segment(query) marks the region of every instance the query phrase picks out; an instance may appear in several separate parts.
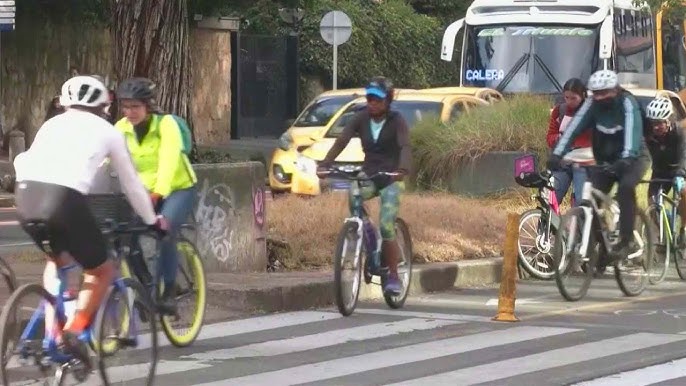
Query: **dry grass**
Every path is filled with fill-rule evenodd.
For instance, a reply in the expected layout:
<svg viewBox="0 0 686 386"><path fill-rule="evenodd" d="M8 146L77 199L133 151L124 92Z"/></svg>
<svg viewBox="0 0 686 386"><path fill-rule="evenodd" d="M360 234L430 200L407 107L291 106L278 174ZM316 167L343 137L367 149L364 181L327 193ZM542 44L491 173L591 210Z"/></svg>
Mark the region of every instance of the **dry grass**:
<svg viewBox="0 0 686 386"><path fill-rule="evenodd" d="M507 210L516 210L525 204L521 195L497 201L501 207L496 206L491 199L475 200L442 193L418 194L407 193L402 197L400 215L409 224L414 245L414 262L452 261L500 255ZM325 268L330 266L337 236L347 212L347 195L343 193L333 193L307 199L289 195L269 202L268 219L270 238L287 241L290 251L280 247L274 255L289 269L308 269ZM378 198L368 202L368 207L373 215L373 219L378 225Z"/></svg>

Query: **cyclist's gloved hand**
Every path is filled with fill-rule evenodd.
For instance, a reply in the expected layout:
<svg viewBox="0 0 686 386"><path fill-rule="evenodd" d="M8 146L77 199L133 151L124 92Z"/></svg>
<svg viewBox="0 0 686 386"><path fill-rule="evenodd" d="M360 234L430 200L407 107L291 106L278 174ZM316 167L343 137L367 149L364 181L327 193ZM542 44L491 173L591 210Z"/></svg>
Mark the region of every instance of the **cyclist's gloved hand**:
<svg viewBox="0 0 686 386"><path fill-rule="evenodd" d="M165 237L168 233L170 228L168 220L163 216L162 215L158 215L154 224L150 225L151 230L155 231L158 235L161 238Z"/></svg>
<svg viewBox="0 0 686 386"><path fill-rule="evenodd" d="M683 176L676 176L674 179L674 187L675 191L680 192L683 190L686 182Z"/></svg>
<svg viewBox="0 0 686 386"><path fill-rule="evenodd" d="M547 169L552 170L556 170L560 169L562 161L562 157L558 155L554 154L550 154L547 161L546 165Z"/></svg>

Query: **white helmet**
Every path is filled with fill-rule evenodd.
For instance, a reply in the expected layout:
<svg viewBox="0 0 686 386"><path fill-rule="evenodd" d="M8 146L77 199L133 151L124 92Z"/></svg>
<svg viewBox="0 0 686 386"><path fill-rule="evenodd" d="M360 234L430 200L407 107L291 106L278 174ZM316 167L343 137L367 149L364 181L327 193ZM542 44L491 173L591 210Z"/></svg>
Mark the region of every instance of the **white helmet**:
<svg viewBox="0 0 686 386"><path fill-rule="evenodd" d="M75 76L66 81L62 86L60 98L60 104L66 107L75 105L91 107L97 107L110 102L109 92L102 82L91 76Z"/></svg>
<svg viewBox="0 0 686 386"><path fill-rule="evenodd" d="M619 82L617 74L611 70L599 70L594 73L590 76L587 84L587 88L591 91L595 91L602 90L612 89L618 86Z"/></svg>
<svg viewBox="0 0 686 386"><path fill-rule="evenodd" d="M669 98L661 97L657 97L648 104L646 108L646 118L653 120L667 120L672 116L673 112L673 107L672 103Z"/></svg>

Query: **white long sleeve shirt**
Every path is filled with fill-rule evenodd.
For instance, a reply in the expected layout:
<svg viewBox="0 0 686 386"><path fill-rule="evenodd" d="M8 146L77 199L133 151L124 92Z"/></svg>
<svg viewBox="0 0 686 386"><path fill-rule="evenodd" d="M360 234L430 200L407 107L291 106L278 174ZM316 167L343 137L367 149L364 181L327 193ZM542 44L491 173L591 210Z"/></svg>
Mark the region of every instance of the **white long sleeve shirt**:
<svg viewBox="0 0 686 386"><path fill-rule="evenodd" d="M97 171L104 159L109 158L114 169L118 174L121 186L131 205L146 224L154 224L156 220L150 197L138 177L129 154L123 135L107 121L91 113L74 109L70 109L65 112L46 121L39 130L30 148L15 158L14 164L16 175L16 181L34 181L59 185L71 188L87 195L91 188Z"/></svg>

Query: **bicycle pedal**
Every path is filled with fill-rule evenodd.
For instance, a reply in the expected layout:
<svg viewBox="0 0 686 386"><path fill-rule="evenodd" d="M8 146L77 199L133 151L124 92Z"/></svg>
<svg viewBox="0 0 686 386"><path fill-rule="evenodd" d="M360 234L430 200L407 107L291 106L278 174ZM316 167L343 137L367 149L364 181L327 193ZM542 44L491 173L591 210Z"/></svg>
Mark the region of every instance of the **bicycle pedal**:
<svg viewBox="0 0 686 386"><path fill-rule="evenodd" d="M137 347L138 343L136 339L132 338L119 338L117 339L121 346L128 347L133 347L133 348Z"/></svg>

